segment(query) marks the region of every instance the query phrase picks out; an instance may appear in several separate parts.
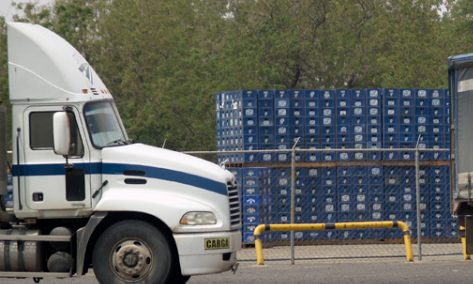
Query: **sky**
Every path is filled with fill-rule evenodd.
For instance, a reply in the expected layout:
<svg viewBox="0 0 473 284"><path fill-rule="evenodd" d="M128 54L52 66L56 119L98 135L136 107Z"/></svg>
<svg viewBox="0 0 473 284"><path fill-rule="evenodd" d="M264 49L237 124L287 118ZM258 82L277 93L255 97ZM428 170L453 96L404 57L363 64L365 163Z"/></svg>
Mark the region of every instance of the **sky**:
<svg viewBox="0 0 473 284"><path fill-rule="evenodd" d="M17 13L15 8L11 6L11 2L20 3L29 3L27 2L34 3L39 3L39 5L43 5L48 4L54 2L54 0L0 0L0 16L4 16L7 22L12 20L12 16Z"/></svg>

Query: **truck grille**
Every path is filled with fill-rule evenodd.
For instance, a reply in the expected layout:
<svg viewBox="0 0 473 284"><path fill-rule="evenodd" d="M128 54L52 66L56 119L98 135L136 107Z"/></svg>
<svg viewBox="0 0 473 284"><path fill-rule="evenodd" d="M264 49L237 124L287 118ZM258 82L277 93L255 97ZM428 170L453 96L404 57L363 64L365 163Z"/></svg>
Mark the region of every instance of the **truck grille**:
<svg viewBox="0 0 473 284"><path fill-rule="evenodd" d="M227 182L227 189L229 200L230 215L231 229L237 229L241 228L241 212L240 201L237 182L234 178L232 181Z"/></svg>

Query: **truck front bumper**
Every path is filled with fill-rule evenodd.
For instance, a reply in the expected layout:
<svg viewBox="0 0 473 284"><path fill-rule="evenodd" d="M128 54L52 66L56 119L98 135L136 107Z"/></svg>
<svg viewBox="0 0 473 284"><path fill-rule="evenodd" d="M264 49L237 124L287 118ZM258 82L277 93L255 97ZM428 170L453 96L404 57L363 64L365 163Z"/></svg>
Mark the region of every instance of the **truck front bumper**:
<svg viewBox="0 0 473 284"><path fill-rule="evenodd" d="M237 230L236 231L226 232L203 233L187 234L174 234L180 261L181 271L182 275L191 275L215 273L226 271L232 268L237 261L236 252L240 250L242 241L241 232Z"/></svg>

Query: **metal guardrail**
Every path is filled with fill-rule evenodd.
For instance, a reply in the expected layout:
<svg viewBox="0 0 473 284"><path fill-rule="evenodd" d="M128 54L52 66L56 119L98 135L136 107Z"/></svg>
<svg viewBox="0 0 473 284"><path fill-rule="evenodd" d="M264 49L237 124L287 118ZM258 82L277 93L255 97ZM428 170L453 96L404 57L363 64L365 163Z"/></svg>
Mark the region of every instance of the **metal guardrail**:
<svg viewBox="0 0 473 284"><path fill-rule="evenodd" d="M257 226L254 232L256 253L257 257L257 265L263 265L264 261L262 248L261 233L263 231L283 231L306 230L334 230L361 229L384 228L399 228L403 230L404 234L404 239L407 261L414 261L410 233L408 226L403 221L383 221L379 222L359 222L337 223L325 223L303 224L264 224Z"/></svg>

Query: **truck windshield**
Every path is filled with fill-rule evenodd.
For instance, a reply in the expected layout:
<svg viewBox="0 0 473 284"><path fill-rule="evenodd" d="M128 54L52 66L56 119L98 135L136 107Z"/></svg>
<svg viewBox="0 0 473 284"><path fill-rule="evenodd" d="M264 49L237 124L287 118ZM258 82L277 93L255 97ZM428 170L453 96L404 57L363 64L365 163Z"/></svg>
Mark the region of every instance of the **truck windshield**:
<svg viewBox="0 0 473 284"><path fill-rule="evenodd" d="M126 132L123 128L114 103L112 102L103 102L89 103L84 106L84 112L87 125L92 142L96 148L101 148L111 146L123 145L128 144Z"/></svg>

